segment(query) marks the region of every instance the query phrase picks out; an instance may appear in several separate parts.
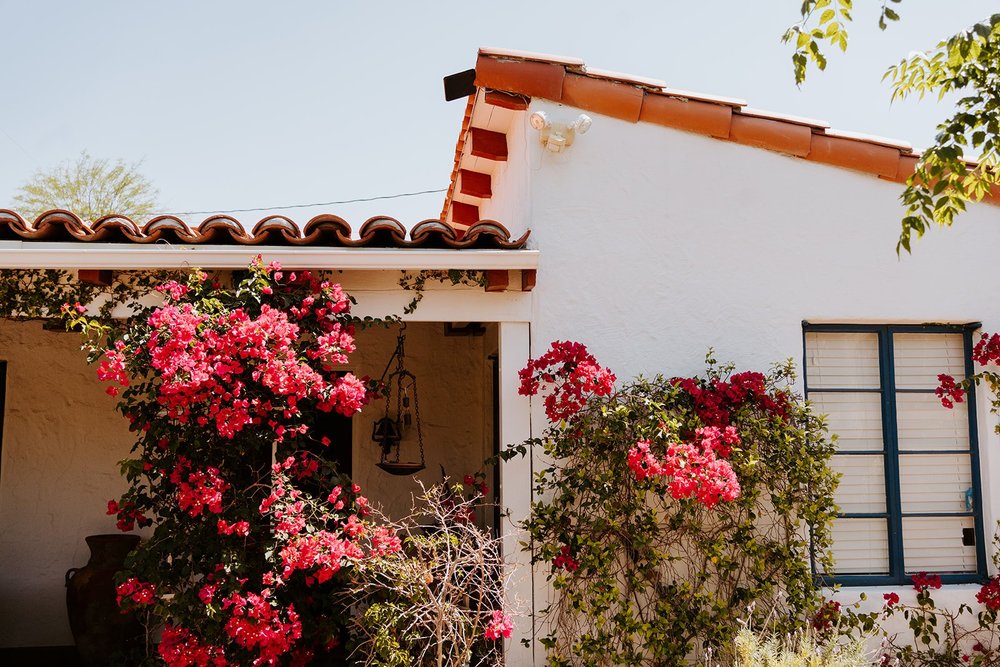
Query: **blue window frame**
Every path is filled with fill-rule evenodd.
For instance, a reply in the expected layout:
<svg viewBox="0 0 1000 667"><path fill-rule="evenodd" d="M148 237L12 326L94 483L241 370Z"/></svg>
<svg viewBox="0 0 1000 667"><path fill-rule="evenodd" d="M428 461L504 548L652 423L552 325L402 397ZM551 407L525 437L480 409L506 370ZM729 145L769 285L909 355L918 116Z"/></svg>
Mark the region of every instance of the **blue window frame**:
<svg viewBox="0 0 1000 667"><path fill-rule="evenodd" d="M934 357L938 342L951 348L951 371L956 377L972 375L972 333L980 325L892 325L814 324L803 322L805 391L815 410L830 413L831 432L844 431L833 465L844 471L837 503L843 507L835 522L834 554L847 553L843 569L835 563L834 573L815 573L825 582L846 585L906 584L919 571L941 574L943 583L965 583L985 580L986 567L979 457L974 392L949 412L933 396L937 372L949 372Z"/></svg>

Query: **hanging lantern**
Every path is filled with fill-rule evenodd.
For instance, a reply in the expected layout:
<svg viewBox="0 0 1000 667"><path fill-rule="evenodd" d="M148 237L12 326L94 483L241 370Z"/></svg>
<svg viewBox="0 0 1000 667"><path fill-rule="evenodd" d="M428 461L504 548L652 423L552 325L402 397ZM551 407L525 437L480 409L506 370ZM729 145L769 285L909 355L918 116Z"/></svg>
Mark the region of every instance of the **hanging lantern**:
<svg viewBox="0 0 1000 667"><path fill-rule="evenodd" d="M381 447L381 457L377 467L392 475L411 475L425 468L424 449L417 391L416 377L404 368L405 348L404 350L406 324L402 323L397 339L397 345L381 377L381 383L384 388L385 402L385 415L373 424L372 441ZM415 425L420 457L419 461L400 461L400 448L404 432ZM395 370L389 372L394 360L396 364Z"/></svg>

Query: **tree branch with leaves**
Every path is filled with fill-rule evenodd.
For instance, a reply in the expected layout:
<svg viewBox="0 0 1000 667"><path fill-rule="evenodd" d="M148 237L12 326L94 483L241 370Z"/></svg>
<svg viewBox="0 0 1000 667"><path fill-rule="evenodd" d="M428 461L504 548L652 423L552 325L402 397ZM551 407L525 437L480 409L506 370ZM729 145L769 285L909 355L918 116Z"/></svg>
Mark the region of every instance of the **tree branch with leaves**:
<svg viewBox="0 0 1000 667"><path fill-rule="evenodd" d="M923 151L901 197L905 209L896 250L910 252L913 236L920 237L933 226L949 227L970 202L977 202L989 195L1000 182L997 166L1000 159L1000 14L995 14L940 42L931 51L915 51L887 70L883 78L892 85L892 102L912 97L936 96L939 100L952 93L960 94L954 112L938 124L934 144ZM795 44L792 60L796 84L804 83L810 63L823 71L828 63L823 50L824 44L846 51L848 43L847 25L852 22L853 0L804 0L800 9L801 19L784 33L783 42ZM903 0L882 0L878 26L882 30L901 17L892 7Z"/></svg>

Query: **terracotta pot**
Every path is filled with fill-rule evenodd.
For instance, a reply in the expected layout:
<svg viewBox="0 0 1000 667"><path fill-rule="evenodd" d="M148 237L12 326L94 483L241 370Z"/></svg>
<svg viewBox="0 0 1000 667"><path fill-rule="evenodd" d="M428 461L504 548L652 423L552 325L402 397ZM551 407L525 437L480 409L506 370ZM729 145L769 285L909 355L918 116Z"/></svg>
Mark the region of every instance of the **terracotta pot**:
<svg viewBox="0 0 1000 667"><path fill-rule="evenodd" d="M125 662L127 657L142 646L143 628L134 616L121 613L117 605L114 578L116 573L123 568L126 555L139 544L140 539L137 535L112 534L89 536L85 538L91 552L90 560L83 568L72 568L66 572L67 604L70 626L78 652L88 667L101 667Z"/></svg>

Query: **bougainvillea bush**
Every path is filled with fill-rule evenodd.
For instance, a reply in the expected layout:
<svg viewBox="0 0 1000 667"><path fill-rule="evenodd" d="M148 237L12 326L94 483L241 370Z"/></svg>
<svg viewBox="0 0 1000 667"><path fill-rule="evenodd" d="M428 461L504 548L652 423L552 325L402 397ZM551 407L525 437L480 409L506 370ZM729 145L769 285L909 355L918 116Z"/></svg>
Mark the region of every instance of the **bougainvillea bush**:
<svg viewBox="0 0 1000 667"><path fill-rule="evenodd" d="M493 667L504 664L500 641L511 637L514 623L505 609L505 589L512 572L502 558L502 538L475 524L476 509L482 507L486 490L482 477L466 476L462 484L439 484L422 490L408 516L394 521L383 519L402 539L402 548L392 550L381 557L357 562L351 584L340 592L341 603L357 612L351 615L349 633L353 639L351 657L367 667L404 667L430 665Z"/></svg>
<svg viewBox="0 0 1000 667"><path fill-rule="evenodd" d="M733 637L746 618L765 619L778 635L802 626L823 605L810 562L826 572L837 475L827 465L833 450L823 424L792 391L793 369L786 364L767 373L737 372L709 358L705 374L697 377L637 379L614 389L615 377L578 343L558 342L521 372L522 394L542 394L551 425L537 442L553 464L538 472L532 515L527 523L536 561L546 563L554 597L544 615L548 630L542 640L552 665L666 665L698 660L710 649L718 659L731 649Z"/></svg>
<svg viewBox="0 0 1000 667"><path fill-rule="evenodd" d="M333 441L314 427L323 413L355 414L366 402L366 389L361 379L335 371L355 348L350 298L337 286L306 272L289 272L259 261L230 289L196 270L185 282L169 282L159 288L164 302L132 319L127 326L112 329L66 308L71 325L82 326L90 337L92 356L110 395L120 395L119 407L137 437L132 457L121 464L130 487L122 497L109 502L108 510L123 531L152 524L154 532L130 558L118 589L120 606L146 617L151 627L163 626L157 662L173 666L303 664L343 643L344 611L332 599L353 562L384 555L398 544L393 533L366 520L367 500L327 462L326 450L350 445Z"/></svg>

